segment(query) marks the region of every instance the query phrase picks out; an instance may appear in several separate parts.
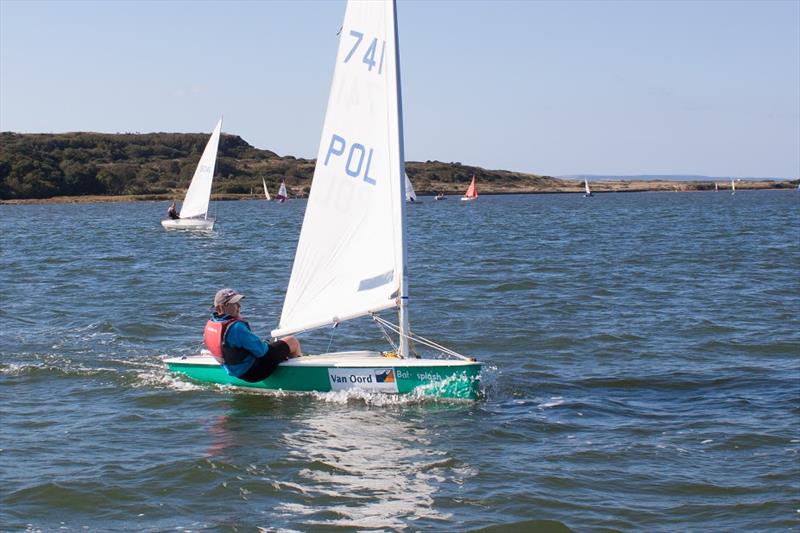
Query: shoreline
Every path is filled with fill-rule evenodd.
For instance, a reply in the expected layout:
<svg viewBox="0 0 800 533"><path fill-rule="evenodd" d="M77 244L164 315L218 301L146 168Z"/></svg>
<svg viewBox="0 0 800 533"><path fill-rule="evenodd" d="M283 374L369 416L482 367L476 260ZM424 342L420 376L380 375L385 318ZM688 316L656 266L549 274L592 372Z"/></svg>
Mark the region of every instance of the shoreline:
<svg viewBox="0 0 800 533"><path fill-rule="evenodd" d="M713 189L713 183L705 182L674 182L660 181L646 182L642 181L630 182L604 182L598 181L592 183L592 194L656 192L715 192L724 193L730 191L729 187L720 187L718 191ZM46 198L12 199L0 199L0 205L76 204L136 202L152 201L161 202L181 201L182 194L152 194L105 196L96 195L76 196L61 196ZM515 189L486 187L478 190L481 196L530 194L584 194L582 183L572 187ZM758 181L746 182L737 183L737 190L792 190L797 188L797 184L792 181ZM265 200L262 194L212 194L211 201L219 201ZM460 197L464 191L448 191L446 187L441 187L446 196ZM416 192L418 197L435 196L439 193L426 190ZM294 196L293 199L304 199L308 196Z"/></svg>

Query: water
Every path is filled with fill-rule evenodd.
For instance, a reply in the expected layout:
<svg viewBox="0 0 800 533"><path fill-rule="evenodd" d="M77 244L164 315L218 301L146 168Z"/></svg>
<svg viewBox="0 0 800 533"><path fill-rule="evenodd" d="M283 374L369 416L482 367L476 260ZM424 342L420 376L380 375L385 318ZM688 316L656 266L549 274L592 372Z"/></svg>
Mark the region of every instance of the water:
<svg viewBox="0 0 800 533"><path fill-rule="evenodd" d="M192 384L167 374L161 357L195 353L214 291L228 285L247 293L243 312L262 336L277 324L305 203L226 202L215 205L220 222L213 235L163 231L158 224L167 203L1 206L0 449L0 530L190 531L464 531L495 527L496 531L576 530L797 530L800 526L800 216L800 194L793 190L736 193L666 193L481 197L477 202L431 201L409 206L411 328L485 362L483 399L467 403L337 393L318 395L258 394ZM302 336L306 352L354 348L383 348L377 329L367 320Z"/></svg>

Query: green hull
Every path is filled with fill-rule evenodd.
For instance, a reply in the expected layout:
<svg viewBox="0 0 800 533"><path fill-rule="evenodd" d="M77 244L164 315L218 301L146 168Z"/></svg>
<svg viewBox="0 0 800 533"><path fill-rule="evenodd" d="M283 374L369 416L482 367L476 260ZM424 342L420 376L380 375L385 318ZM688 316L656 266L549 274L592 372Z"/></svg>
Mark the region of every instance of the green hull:
<svg viewBox="0 0 800 533"><path fill-rule="evenodd" d="M332 361L330 357L316 356L306 357L281 364L271 376L260 382L250 383L231 376L210 357L194 357L166 359L170 371L183 375L197 382L236 386L245 388L305 392L329 392L339 390L360 390L393 394L414 394L442 398L475 400L480 392L480 372L481 364L477 362L375 358Z"/></svg>

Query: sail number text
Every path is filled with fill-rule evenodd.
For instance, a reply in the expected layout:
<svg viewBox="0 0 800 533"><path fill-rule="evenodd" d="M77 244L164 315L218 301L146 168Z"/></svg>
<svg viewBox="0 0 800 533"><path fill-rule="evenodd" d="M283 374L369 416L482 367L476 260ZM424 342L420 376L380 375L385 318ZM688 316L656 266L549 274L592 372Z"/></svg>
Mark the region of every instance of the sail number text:
<svg viewBox="0 0 800 533"><path fill-rule="evenodd" d="M355 39L352 47L346 56L343 62L347 64L362 44L366 45L366 50L363 54L361 61L366 64L370 72L377 66L377 70L378 74L382 74L382 69L384 61L385 47L386 42L374 38L367 44L364 40L364 33L353 30L348 34ZM376 62L376 54L380 55Z"/></svg>
<svg viewBox="0 0 800 533"><path fill-rule="evenodd" d="M332 134L328 149L324 161L324 165L327 166L332 156L339 158L347 154L344 168L347 175L354 177L362 177L363 181L371 185L376 185L376 180L369 175L374 151L372 148L368 148L359 143L353 143L349 144L349 151L347 140L336 134Z"/></svg>

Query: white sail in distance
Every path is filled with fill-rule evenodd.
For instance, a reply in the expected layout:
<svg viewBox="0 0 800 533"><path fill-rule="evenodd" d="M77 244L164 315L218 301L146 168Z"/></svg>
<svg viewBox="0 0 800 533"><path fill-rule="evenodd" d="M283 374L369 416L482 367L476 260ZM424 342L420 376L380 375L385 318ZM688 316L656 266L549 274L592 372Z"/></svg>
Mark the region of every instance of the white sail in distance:
<svg viewBox="0 0 800 533"><path fill-rule="evenodd" d="M194 174L180 211L180 218L188 218L206 216L208 209L215 166L222 124L222 118L220 118L205 148Z"/></svg>
<svg viewBox="0 0 800 533"><path fill-rule="evenodd" d="M406 201L416 201L417 197L409 178L405 173L405 195Z"/></svg>
<svg viewBox="0 0 800 533"><path fill-rule="evenodd" d="M282 201L288 199L288 194L285 182L282 181L279 187L279 190L277 194L276 198Z"/></svg>
<svg viewBox="0 0 800 533"><path fill-rule="evenodd" d="M271 335L277 336L320 327L397 306L405 285L403 281L404 233L404 156L403 152L400 87L394 2L385 0L369 2L348 2L341 32L335 69L310 193L279 326Z"/></svg>

